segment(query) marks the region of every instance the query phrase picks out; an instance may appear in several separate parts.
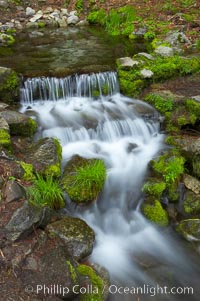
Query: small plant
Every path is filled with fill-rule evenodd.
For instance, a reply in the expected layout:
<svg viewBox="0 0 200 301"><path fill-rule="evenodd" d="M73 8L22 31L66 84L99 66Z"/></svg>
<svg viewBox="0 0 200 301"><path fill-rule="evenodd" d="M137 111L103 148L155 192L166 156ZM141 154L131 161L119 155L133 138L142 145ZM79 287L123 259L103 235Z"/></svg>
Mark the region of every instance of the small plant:
<svg viewBox="0 0 200 301"><path fill-rule="evenodd" d="M76 9L80 11L84 10L83 9L84 4L84 0L77 0L75 6Z"/></svg>
<svg viewBox="0 0 200 301"><path fill-rule="evenodd" d="M164 113L172 111L173 107L173 98L171 97L164 98L158 94L154 93L149 93L145 98L145 100L154 106L160 113L164 114Z"/></svg>
<svg viewBox="0 0 200 301"><path fill-rule="evenodd" d="M87 160L87 162L86 162L81 166L76 167L74 171L71 175L67 176L65 181L63 184L70 198L74 201L79 203L84 202L94 201L98 194L102 189L105 181L106 176L106 172L105 167L103 161L99 160Z"/></svg>
<svg viewBox="0 0 200 301"><path fill-rule="evenodd" d="M27 195L31 204L38 206L45 207L49 207L53 209L58 209L64 207L64 201L62 191L61 189L58 181L54 180L52 176L47 176L46 179L41 176L38 173L34 181L33 179L33 184L31 187L27 188Z"/></svg>

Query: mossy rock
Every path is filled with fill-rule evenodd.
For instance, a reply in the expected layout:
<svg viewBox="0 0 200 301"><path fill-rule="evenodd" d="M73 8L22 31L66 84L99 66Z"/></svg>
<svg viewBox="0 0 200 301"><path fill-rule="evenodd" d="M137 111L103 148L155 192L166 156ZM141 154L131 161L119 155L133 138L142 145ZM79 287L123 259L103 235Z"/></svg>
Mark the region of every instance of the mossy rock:
<svg viewBox="0 0 200 301"><path fill-rule="evenodd" d="M191 242L200 242L200 219L185 219L187 220L182 220L179 224L177 228L177 231L187 240Z"/></svg>
<svg viewBox="0 0 200 301"><path fill-rule="evenodd" d="M63 188L68 194L71 200L77 203L87 203L96 200L100 192L102 191L106 177L106 170L103 161L95 159L85 159L78 156L74 156L68 163L65 168L62 180Z"/></svg>
<svg viewBox="0 0 200 301"><path fill-rule="evenodd" d="M200 194L196 194L191 191L188 190L186 193L186 197L184 201L184 210L186 214L196 215L200 214Z"/></svg>
<svg viewBox="0 0 200 301"><path fill-rule="evenodd" d="M153 200L155 201L151 201L151 203L147 203L143 204L142 209L144 216L152 222L160 226L167 226L169 223L169 219L167 213L163 208L161 204L158 200Z"/></svg>
<svg viewBox="0 0 200 301"><path fill-rule="evenodd" d="M19 112L14 111L10 110L6 110L1 112L0 113L0 117L4 118L7 122L9 126L10 130L10 134L14 136L19 136L32 137L35 133L37 129L37 126L36 122L32 119Z"/></svg>
<svg viewBox="0 0 200 301"><path fill-rule="evenodd" d="M34 170L44 176L52 176L56 178L60 177L61 173L62 148L59 141L57 139L53 138L43 138L36 142L32 144L31 144L29 148L27 148L25 158L25 162L33 165Z"/></svg>
<svg viewBox="0 0 200 301"><path fill-rule="evenodd" d="M16 72L9 68L0 67L0 99L7 103L12 103L15 101L19 100L19 86L20 82Z"/></svg>
<svg viewBox="0 0 200 301"><path fill-rule="evenodd" d="M86 222L78 218L71 217L67 216L60 220L48 225L46 228L46 230L51 237L59 237L66 246L67 249L70 255L74 257L77 260L83 259L91 254L93 247L95 236L93 230L88 226Z"/></svg>
<svg viewBox="0 0 200 301"><path fill-rule="evenodd" d="M102 278L98 275L92 267L87 265L82 264L78 266L77 270L80 275L81 276L85 276L89 278L90 285L92 286L92 293L88 292L84 293L86 294L81 294L80 299L82 301L94 300L95 301L100 301L104 300L103 296L104 286L104 282Z"/></svg>
<svg viewBox="0 0 200 301"><path fill-rule="evenodd" d="M1 146L6 148L10 150L11 150L11 141L9 132L7 130L3 129L0 128L0 144Z"/></svg>

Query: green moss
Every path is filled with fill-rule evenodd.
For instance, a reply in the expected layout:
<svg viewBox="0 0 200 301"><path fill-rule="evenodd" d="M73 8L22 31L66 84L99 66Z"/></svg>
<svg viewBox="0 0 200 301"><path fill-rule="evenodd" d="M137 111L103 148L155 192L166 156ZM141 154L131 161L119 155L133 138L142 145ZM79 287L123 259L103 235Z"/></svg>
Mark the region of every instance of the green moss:
<svg viewBox="0 0 200 301"><path fill-rule="evenodd" d="M145 217L150 220L150 221L155 223L160 226L167 226L169 223L169 221L167 213L163 208L161 204L158 200L156 200L151 204L144 204L142 207L142 211Z"/></svg>
<svg viewBox="0 0 200 301"><path fill-rule="evenodd" d="M155 198L160 199L164 190L166 189L166 183L162 181L158 182L157 180L153 181L149 182L151 181L149 181L145 183L142 189L145 192L152 196L157 197Z"/></svg>
<svg viewBox="0 0 200 301"><path fill-rule="evenodd" d="M106 14L105 10L101 9L100 10L96 10L89 13L87 17L87 21L91 24L98 24L103 25L105 21L106 15Z"/></svg>
<svg viewBox="0 0 200 301"><path fill-rule="evenodd" d="M59 178L61 175L61 168L60 163L56 163L56 164L48 166L45 170L44 174L48 176L48 175L51 176L56 177L54 178Z"/></svg>
<svg viewBox="0 0 200 301"><path fill-rule="evenodd" d="M4 129L0 129L0 145L10 150L11 149L11 145L10 134Z"/></svg>
<svg viewBox="0 0 200 301"><path fill-rule="evenodd" d="M184 209L185 213L189 214L193 214L195 215L200 214L200 195L197 195L192 192L188 191L190 192L187 192L187 194L186 198L184 202Z"/></svg>
<svg viewBox="0 0 200 301"><path fill-rule="evenodd" d="M45 27L45 23L40 21L41 22L36 23L38 24L38 28L41 29Z"/></svg>
<svg viewBox="0 0 200 301"><path fill-rule="evenodd" d="M76 270L73 266L69 260L67 260L66 263L69 269L71 276L72 281L73 279L74 284L77 283L78 279Z"/></svg>
<svg viewBox="0 0 200 301"><path fill-rule="evenodd" d="M20 164L24 171L23 179L29 181L34 180L35 178L35 176L33 172L33 168L32 164L29 164L21 161Z"/></svg>
<svg viewBox="0 0 200 301"><path fill-rule="evenodd" d="M170 112L174 109L173 108L174 101L172 97L167 97L165 98L159 95L160 94L153 93L149 93L151 94L147 94L146 98L145 96L145 101L146 101L155 107L160 113L165 114L166 112Z"/></svg>
<svg viewBox="0 0 200 301"><path fill-rule="evenodd" d="M54 138L54 142L56 146L56 150L58 157L59 162L61 162L62 158L62 147L59 140L56 138Z"/></svg>
<svg viewBox="0 0 200 301"><path fill-rule="evenodd" d="M29 119L23 120L25 121L20 123L16 126L15 124L11 124L10 126L10 130L12 135L19 135L27 137L32 137L35 133L37 129L37 125L36 121L31 118L27 118Z"/></svg>
<svg viewBox="0 0 200 301"><path fill-rule="evenodd" d="M97 292L96 293L90 294L89 293L83 294L81 296L81 300L84 301L92 300L95 301L102 301L103 299L102 293L103 291L103 281L101 277L97 275L95 271L90 267L86 265L80 264L77 269L80 275L87 276L90 278L90 281L92 285L93 291Z"/></svg>
<svg viewBox="0 0 200 301"><path fill-rule="evenodd" d="M66 176L65 174L62 181L64 188L67 192L72 201L79 203L86 202L94 201L97 197L100 192L103 188L106 176L106 170L103 161L94 159L88 160L82 159L81 165L73 166L73 170L66 172Z"/></svg>

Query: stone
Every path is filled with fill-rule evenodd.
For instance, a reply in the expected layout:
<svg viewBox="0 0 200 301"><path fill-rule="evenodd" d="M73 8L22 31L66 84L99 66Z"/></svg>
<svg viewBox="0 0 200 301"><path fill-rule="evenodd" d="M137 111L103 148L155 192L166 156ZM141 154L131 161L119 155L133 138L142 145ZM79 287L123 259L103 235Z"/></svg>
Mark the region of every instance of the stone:
<svg viewBox="0 0 200 301"><path fill-rule="evenodd" d="M0 3L0 8L2 8L7 9L9 6L8 1L1 0Z"/></svg>
<svg viewBox="0 0 200 301"><path fill-rule="evenodd" d="M29 17L34 15L35 14L35 10L30 7L27 7L26 10L26 16Z"/></svg>
<svg viewBox="0 0 200 301"><path fill-rule="evenodd" d="M78 23L79 21L79 17L74 15L71 15L71 16L67 18L67 24L70 25L74 25Z"/></svg>
<svg viewBox="0 0 200 301"><path fill-rule="evenodd" d="M40 285L47 288L52 288L53 293L52 293L54 301L65 300L75 300L75 297L73 297L73 288L75 285L79 285L79 275L77 272L77 263L74 259L70 257L65 248L56 244L54 241L52 246L47 242L44 246L40 247L38 251L33 251L33 253L27 256L22 265L20 279L21 277L24 288L31 286L34 290L29 292L35 294L37 290L37 295L40 300L46 300L47 295L45 290L41 289L37 289L39 284ZM31 295L31 300L33 300L32 297Z"/></svg>
<svg viewBox="0 0 200 301"><path fill-rule="evenodd" d="M61 9L61 15L64 16L69 16L68 9L62 8Z"/></svg>
<svg viewBox="0 0 200 301"><path fill-rule="evenodd" d="M15 211L10 220L7 224L5 228L6 232L6 236L8 240L15 241L25 237L29 235L35 228L40 227L44 227L50 222L53 212L54 211L47 207L38 207L31 205L26 201L25 201L22 206Z"/></svg>
<svg viewBox="0 0 200 301"><path fill-rule="evenodd" d="M192 191L196 194L200 194L200 182L199 180L195 178L190 175L186 174L185 176L184 174L184 178L183 180L184 184L186 187L187 188Z"/></svg>
<svg viewBox="0 0 200 301"><path fill-rule="evenodd" d="M200 95L195 95L197 96L192 96L191 98L199 102L200 102Z"/></svg>
<svg viewBox="0 0 200 301"><path fill-rule="evenodd" d="M133 33L134 35L139 36L144 36L144 35L148 30L148 29L146 26L138 29L134 32Z"/></svg>
<svg viewBox="0 0 200 301"><path fill-rule="evenodd" d="M30 20L30 22L35 22L42 18L43 14L41 13L42 14L37 13L37 14L33 16Z"/></svg>
<svg viewBox="0 0 200 301"><path fill-rule="evenodd" d="M19 84L19 79L15 71L10 68L0 67L0 101L1 99L4 103L8 103L9 104L14 102L14 101L19 99L19 88L20 82Z"/></svg>
<svg viewBox="0 0 200 301"><path fill-rule="evenodd" d="M186 214L190 214L195 215L200 214L200 194L196 194L190 190L187 190L185 194L184 203L183 202L184 211Z"/></svg>
<svg viewBox="0 0 200 301"><path fill-rule="evenodd" d="M50 14L50 17L56 20L58 20L60 17L59 13L54 11L54 12Z"/></svg>
<svg viewBox="0 0 200 301"><path fill-rule="evenodd" d="M11 149L11 143L9 131L9 126L5 119L1 117L0 118L0 146L2 146L6 148Z"/></svg>
<svg viewBox="0 0 200 301"><path fill-rule="evenodd" d="M155 52L156 54L161 56L164 57L172 57L174 55L174 51L171 47L165 46L158 46L155 50Z"/></svg>
<svg viewBox="0 0 200 301"><path fill-rule="evenodd" d="M150 54L145 52L141 52L136 55L138 56L142 56L150 60L154 60L154 57Z"/></svg>
<svg viewBox="0 0 200 301"><path fill-rule="evenodd" d="M185 219L187 220L182 220L179 224L177 228L177 230L187 241L192 242L200 242L200 219Z"/></svg>
<svg viewBox="0 0 200 301"><path fill-rule="evenodd" d="M23 188L17 182L13 180L9 180L8 182L7 180L6 186L4 192L4 194L5 202L8 203L16 201L24 197L25 196L25 192Z"/></svg>
<svg viewBox="0 0 200 301"><path fill-rule="evenodd" d="M7 122L9 126L11 135L18 135L23 136L32 137L33 135L36 131L37 127L36 122L32 119L19 112L9 110L5 110L5 111L0 112L0 117L3 117Z"/></svg>
<svg viewBox="0 0 200 301"><path fill-rule="evenodd" d="M166 38L165 41L171 45L172 46L178 46L182 43L183 44L185 43L191 45L191 42L187 36L182 32L170 32Z"/></svg>
<svg viewBox="0 0 200 301"><path fill-rule="evenodd" d="M138 66L139 64L140 63L136 60L131 59L133 58L127 57L122 57L124 58L119 58L117 61L117 63L120 69L129 70L135 66Z"/></svg>
<svg viewBox="0 0 200 301"><path fill-rule="evenodd" d="M77 11L75 10L73 11L72 11L68 14L71 16L77 15Z"/></svg>
<svg viewBox="0 0 200 301"><path fill-rule="evenodd" d="M89 24L90 23L86 20L81 20L75 25L80 26L88 26Z"/></svg>
<svg viewBox="0 0 200 301"><path fill-rule="evenodd" d="M53 138L44 138L34 143L29 147L27 148L25 157L25 161L30 164L32 164L35 170L36 171L44 175L50 175L55 177L59 177L61 173L61 165L62 149L59 143L59 141Z"/></svg>
<svg viewBox="0 0 200 301"><path fill-rule="evenodd" d="M64 27L64 28L68 26L66 20L62 19L58 19L58 22L57 20L59 27Z"/></svg>
<svg viewBox="0 0 200 301"><path fill-rule="evenodd" d="M49 14L53 12L53 8L51 7L46 7L43 11L44 14Z"/></svg>
<svg viewBox="0 0 200 301"><path fill-rule="evenodd" d="M93 247L95 237L94 232L87 224L86 222L78 218L76 218L68 216L60 220L48 225L46 228L47 233L51 236L54 237L54 236L58 237L62 240L66 247L70 255L77 260L79 260L85 258L91 254Z"/></svg>
<svg viewBox="0 0 200 301"><path fill-rule="evenodd" d="M27 24L26 22L26 28L28 29L30 29L35 28L33 29L38 28L38 24L35 22L28 22Z"/></svg>
<svg viewBox="0 0 200 301"><path fill-rule="evenodd" d="M140 72L141 76L144 78L152 78L154 74L151 70L146 69L142 69Z"/></svg>

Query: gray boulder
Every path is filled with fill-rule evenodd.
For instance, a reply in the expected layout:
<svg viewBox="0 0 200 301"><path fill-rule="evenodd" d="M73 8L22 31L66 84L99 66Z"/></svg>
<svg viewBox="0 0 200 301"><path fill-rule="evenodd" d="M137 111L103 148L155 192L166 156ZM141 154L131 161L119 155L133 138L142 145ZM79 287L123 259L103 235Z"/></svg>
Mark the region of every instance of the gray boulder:
<svg viewBox="0 0 200 301"><path fill-rule="evenodd" d="M29 235L34 229L34 228L47 226L46 225L50 222L53 212L54 211L47 207L38 207L30 205L27 201L20 207L20 208L15 211L5 228L6 230L6 236L8 240L15 241L19 239L23 238Z"/></svg>
<svg viewBox="0 0 200 301"><path fill-rule="evenodd" d="M2 101L6 103L11 103L14 101L19 99L19 80L17 76L16 72L9 68L1 67L0 68L0 101Z"/></svg>
<svg viewBox="0 0 200 301"><path fill-rule="evenodd" d="M24 190L17 182L13 180L9 180L6 184L6 186L4 192L4 196L6 204L7 203L19 200L20 199L25 195L25 191Z"/></svg>
<svg viewBox="0 0 200 301"><path fill-rule="evenodd" d="M30 7L27 7L26 10L26 16L29 17L34 15L35 14L35 10Z"/></svg>
<svg viewBox="0 0 200 301"><path fill-rule="evenodd" d="M69 15L71 16L67 18L67 24L70 25L76 25L79 21L79 17L75 15Z"/></svg>
<svg viewBox="0 0 200 301"><path fill-rule="evenodd" d="M129 70L133 68L134 66L138 66L139 64L140 63L136 60L131 59L133 58L127 57L122 57L124 58L119 58L117 61L118 66L120 69Z"/></svg>
<svg viewBox="0 0 200 301"><path fill-rule="evenodd" d="M174 55L174 51L171 47L163 46L159 46L155 49L155 53L158 55L159 55L163 57L172 57Z"/></svg>
<svg viewBox="0 0 200 301"><path fill-rule="evenodd" d="M187 36L182 32L170 32L166 38L165 41L169 43L172 46L180 46L180 44L187 44L191 45L191 42Z"/></svg>
<svg viewBox="0 0 200 301"><path fill-rule="evenodd" d="M0 3L0 8L4 8L5 9L9 7L8 1L1 0Z"/></svg>
<svg viewBox="0 0 200 301"><path fill-rule="evenodd" d="M43 138L45 139L41 139L35 143L34 143L26 149L25 159L24 159L27 163L32 164L35 170L40 173L44 175L51 175L55 177L59 177L61 173L61 167L62 149L58 140L53 138Z"/></svg>
<svg viewBox="0 0 200 301"><path fill-rule="evenodd" d="M46 229L50 236L54 237L56 236L60 238L64 243L70 255L74 257L77 260L83 259L91 254L94 242L95 236L93 230L88 226L86 222L78 218L70 217L68 216L47 226Z"/></svg>
<svg viewBox="0 0 200 301"><path fill-rule="evenodd" d="M191 242L200 242L200 219L188 219L186 220L182 220L179 224L177 228L177 231L187 240Z"/></svg>
<svg viewBox="0 0 200 301"><path fill-rule="evenodd" d="M10 129L10 134L13 135L17 135L29 137L33 136L33 135L36 131L37 127L36 122L32 119L19 112L9 110L5 110L5 111L0 112L0 118L4 118L8 124Z"/></svg>
<svg viewBox="0 0 200 301"><path fill-rule="evenodd" d="M141 76L144 78L152 78L154 74L151 70L147 69L142 69L140 72Z"/></svg>

